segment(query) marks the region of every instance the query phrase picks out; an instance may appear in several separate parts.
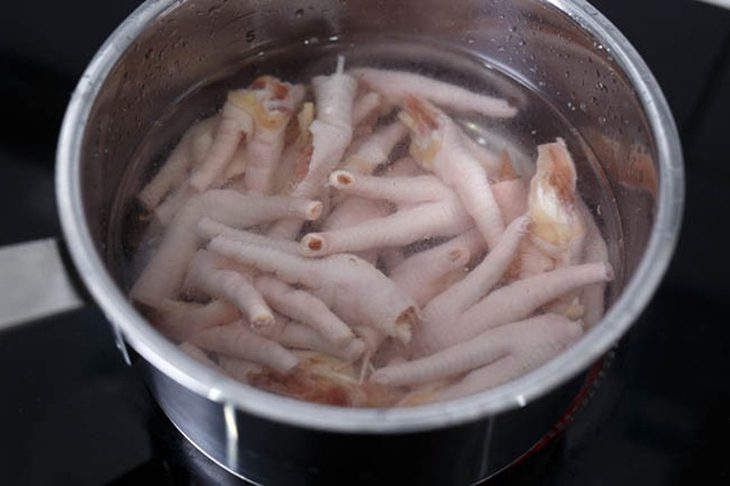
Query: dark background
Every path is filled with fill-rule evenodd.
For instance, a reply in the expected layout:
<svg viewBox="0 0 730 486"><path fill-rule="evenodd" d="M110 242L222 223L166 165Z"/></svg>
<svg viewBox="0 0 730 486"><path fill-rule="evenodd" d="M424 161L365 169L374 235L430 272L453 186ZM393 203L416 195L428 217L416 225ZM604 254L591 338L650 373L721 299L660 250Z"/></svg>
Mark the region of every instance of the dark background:
<svg viewBox="0 0 730 486"><path fill-rule="evenodd" d="M691 0L594 0L594 4L616 24L643 55L668 97L682 135L687 171L687 203L681 240L668 275L649 308L620 344L611 367L586 409L579 412L569 430L546 448L489 483L499 485L641 485L730 484L730 318L730 267L727 254L730 243L730 12ZM92 309L76 312L0 336L0 484L35 485L176 484L231 481L181 440L161 414L136 375L122 363L100 311ZM59 234L52 183L55 145L63 111L78 77L101 43L139 2L131 0L80 0L3 1L0 16L0 245Z"/></svg>

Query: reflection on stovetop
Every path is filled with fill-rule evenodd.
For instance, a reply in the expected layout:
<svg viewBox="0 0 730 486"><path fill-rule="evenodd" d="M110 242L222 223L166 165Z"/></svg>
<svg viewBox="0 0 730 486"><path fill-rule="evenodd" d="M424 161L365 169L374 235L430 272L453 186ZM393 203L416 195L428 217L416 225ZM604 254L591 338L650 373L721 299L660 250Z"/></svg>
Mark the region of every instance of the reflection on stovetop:
<svg viewBox="0 0 730 486"><path fill-rule="evenodd" d="M727 321L730 232L726 223L730 197L730 123L730 15L725 11L695 1L667 0L593 0L636 46L659 79L678 121L687 160L687 205L682 236L674 262L655 299L617 349L614 360L588 404L576 414L570 428L539 451L488 482L492 485L605 485L730 484L730 464L725 457L730 429L730 384L727 373L730 351L730 330ZM5 485L168 485L243 484L187 443L157 407L134 370L123 364L102 313L90 308L0 335L0 467ZM53 161L57 132L68 96L85 63L112 29L140 2L135 0L10 2L3 6L3 24L0 30L0 99L5 123L0 133L0 245L55 235L59 230L53 195Z"/></svg>

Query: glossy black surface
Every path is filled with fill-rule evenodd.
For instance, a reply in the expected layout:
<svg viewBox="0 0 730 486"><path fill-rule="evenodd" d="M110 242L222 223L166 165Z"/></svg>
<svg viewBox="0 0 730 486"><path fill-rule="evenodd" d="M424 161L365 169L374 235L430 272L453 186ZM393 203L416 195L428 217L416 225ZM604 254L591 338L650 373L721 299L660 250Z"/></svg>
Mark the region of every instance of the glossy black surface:
<svg viewBox="0 0 730 486"><path fill-rule="evenodd" d="M691 0L602 0L592 2L626 34L651 66L668 98L682 134L687 166L687 204L681 241L669 274L646 312L617 348L613 362L588 405L577 414L569 429L546 447L488 483L498 485L617 485L730 484L727 438L730 434L730 331L727 315L730 305L728 208L730 199L730 12ZM86 309L0 336L0 484L16 485L238 484L186 442L157 408L135 371L123 364L101 312ZM53 161L57 132L67 100L85 65L108 34L138 3L130 0L56 2L46 0L35 2L7 2L0 14L0 102L3 124L0 134L0 245L54 235L59 231L53 196Z"/></svg>

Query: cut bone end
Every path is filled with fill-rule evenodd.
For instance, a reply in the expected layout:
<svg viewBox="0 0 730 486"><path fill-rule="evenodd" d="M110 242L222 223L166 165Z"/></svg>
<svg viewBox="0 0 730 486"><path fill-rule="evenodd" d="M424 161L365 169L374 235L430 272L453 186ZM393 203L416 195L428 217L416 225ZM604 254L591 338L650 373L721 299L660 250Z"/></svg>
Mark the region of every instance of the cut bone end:
<svg viewBox="0 0 730 486"><path fill-rule="evenodd" d="M313 221L319 219L323 211L323 203L319 201L315 201L310 203L309 203L305 211L305 216L306 214L307 219Z"/></svg>
<svg viewBox="0 0 730 486"><path fill-rule="evenodd" d="M326 249L326 243L324 238L321 234L315 233L311 233L304 236L301 241L301 249L303 254L308 256L315 255L320 253Z"/></svg>
<svg viewBox="0 0 730 486"><path fill-rule="evenodd" d="M354 176L348 171L342 170L338 170L331 173L329 179L330 185L336 188L340 188L346 186L352 185L355 181Z"/></svg>
<svg viewBox="0 0 730 486"><path fill-rule="evenodd" d="M267 328L271 326L275 323L275 318L272 313L266 312L262 312L256 314L250 318L251 326L255 329L263 329Z"/></svg>

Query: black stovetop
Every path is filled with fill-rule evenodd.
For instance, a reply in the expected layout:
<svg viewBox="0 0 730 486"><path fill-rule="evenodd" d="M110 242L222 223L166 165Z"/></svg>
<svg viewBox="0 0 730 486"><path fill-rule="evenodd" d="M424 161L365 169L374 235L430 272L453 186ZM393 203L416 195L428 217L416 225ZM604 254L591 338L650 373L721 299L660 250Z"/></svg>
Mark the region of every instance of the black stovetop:
<svg viewBox="0 0 730 486"><path fill-rule="evenodd" d="M682 135L687 167L687 202L682 236L672 266L650 307L618 346L613 362L587 407L581 410L568 430L541 451L490 481L489 485L607 485L730 484L727 438L730 432L730 328L726 312L730 309L730 228L730 117L730 12L692 0L594 0L594 4L626 34L650 65L669 99ZM237 484L234 479L216 467L181 438L154 403L135 371L123 364L101 312L92 309L75 312L0 335L0 485L38 485ZM58 128L71 90L89 59L108 34L139 2L133 0L60 2L46 0L34 2L6 2L0 14L0 103L3 121L0 140L0 245L56 235L59 229L53 198L53 159Z"/></svg>

